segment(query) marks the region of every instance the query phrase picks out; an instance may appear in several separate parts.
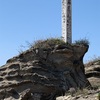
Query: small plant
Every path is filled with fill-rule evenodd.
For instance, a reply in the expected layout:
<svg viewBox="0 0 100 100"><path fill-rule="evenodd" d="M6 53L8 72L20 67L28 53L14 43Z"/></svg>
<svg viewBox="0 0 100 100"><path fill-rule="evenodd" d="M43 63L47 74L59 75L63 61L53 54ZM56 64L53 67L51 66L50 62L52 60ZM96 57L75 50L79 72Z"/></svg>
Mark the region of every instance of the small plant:
<svg viewBox="0 0 100 100"><path fill-rule="evenodd" d="M74 44L76 45L80 45L89 46L89 42L86 38L84 39L76 40Z"/></svg>
<svg viewBox="0 0 100 100"><path fill-rule="evenodd" d="M98 100L100 100L100 91L98 94Z"/></svg>

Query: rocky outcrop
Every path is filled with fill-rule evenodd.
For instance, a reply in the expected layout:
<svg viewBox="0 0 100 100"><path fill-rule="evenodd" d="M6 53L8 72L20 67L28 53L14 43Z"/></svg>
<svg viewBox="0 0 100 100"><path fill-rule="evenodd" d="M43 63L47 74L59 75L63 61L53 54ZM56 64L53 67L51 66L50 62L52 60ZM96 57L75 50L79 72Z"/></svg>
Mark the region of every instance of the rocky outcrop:
<svg viewBox="0 0 100 100"><path fill-rule="evenodd" d="M86 72L86 76L90 82L93 87L100 87L100 59L95 59L97 60L91 61L85 65L85 72L86 70L85 74Z"/></svg>
<svg viewBox="0 0 100 100"><path fill-rule="evenodd" d="M85 71L86 69L86 74L87 78L94 77L100 78L100 60L97 60L97 61L86 64Z"/></svg>
<svg viewBox="0 0 100 100"><path fill-rule="evenodd" d="M67 91L72 87L76 89L79 88L83 88L88 86L89 85L90 85L88 81L85 76L84 72L83 57L86 52L87 52L88 48L88 46L80 45L56 45L55 47L51 49L49 48L37 48L33 47L17 56L12 58L7 61L6 65L0 67L0 100L55 100L57 96L64 95L65 91Z"/></svg>
<svg viewBox="0 0 100 100"><path fill-rule="evenodd" d="M92 61L91 61L86 64L85 65L85 72L86 76L90 83L92 87L91 89L84 89L80 91L81 90L74 91L76 90L70 91L69 90L69 94L64 95L66 96L60 96L55 99L58 100L99 100L99 97L98 97L100 93L100 59L96 59ZM71 94L73 91L73 95Z"/></svg>

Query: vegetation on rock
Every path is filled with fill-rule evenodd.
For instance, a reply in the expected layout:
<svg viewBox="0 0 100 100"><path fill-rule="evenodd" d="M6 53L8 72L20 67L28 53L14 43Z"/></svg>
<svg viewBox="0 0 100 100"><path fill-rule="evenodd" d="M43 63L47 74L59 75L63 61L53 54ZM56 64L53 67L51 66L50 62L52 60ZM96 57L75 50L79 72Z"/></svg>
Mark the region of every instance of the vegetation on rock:
<svg viewBox="0 0 100 100"><path fill-rule="evenodd" d="M35 42L34 41L33 47L37 48L41 48L46 49L44 48L49 48L53 49L55 46L56 45L68 44L66 43L61 39L57 38L51 38L49 39L43 40L39 40Z"/></svg>
<svg viewBox="0 0 100 100"><path fill-rule="evenodd" d="M100 91L98 94L98 100L100 100Z"/></svg>
<svg viewBox="0 0 100 100"><path fill-rule="evenodd" d="M81 40L76 40L74 44L76 45L80 45L89 46L89 42L88 39L79 39Z"/></svg>
<svg viewBox="0 0 100 100"><path fill-rule="evenodd" d="M53 48L57 45L64 45L68 46L75 45L80 45L89 46L89 41L87 39L83 39L75 41L76 42L72 44L66 43L61 39L59 38L48 38L50 39L43 40L39 40L35 42L32 44L31 43L31 47L39 48L46 49L46 48L55 49Z"/></svg>
<svg viewBox="0 0 100 100"><path fill-rule="evenodd" d="M27 99L34 100L39 100L38 98L38 97L41 98L40 100L56 100L56 97L62 95L64 95L66 91L73 87L73 88L77 89L77 88L81 89L86 87L90 85L90 84L86 78L85 75L84 71L84 67L82 59L83 59L83 55L87 52L88 48L88 47L78 45L78 46L71 45L67 43L66 43L60 39L48 39L46 40L42 40L38 41L33 44L31 44L31 48L30 49L26 51L21 53L21 54L10 59L7 62L4 66L0 68L0 90L1 88L0 95L0 100L16 100L14 99L23 100L29 100ZM74 92L75 91L72 91L72 95ZM81 61L80 59L81 57Z"/></svg>

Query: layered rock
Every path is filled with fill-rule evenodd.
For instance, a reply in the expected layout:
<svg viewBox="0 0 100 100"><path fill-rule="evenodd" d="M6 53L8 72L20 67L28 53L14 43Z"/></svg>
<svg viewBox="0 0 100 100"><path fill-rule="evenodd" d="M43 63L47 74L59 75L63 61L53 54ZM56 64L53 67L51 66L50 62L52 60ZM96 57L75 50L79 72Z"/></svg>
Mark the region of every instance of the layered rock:
<svg viewBox="0 0 100 100"><path fill-rule="evenodd" d="M96 59L98 60L91 61L84 66L86 66L85 69L86 73L85 71L86 75L86 76L90 82L93 87L96 87L94 86L99 87L100 87L100 59Z"/></svg>
<svg viewBox="0 0 100 100"><path fill-rule="evenodd" d="M87 78L94 77L100 78L100 60L98 60L94 62L89 63L91 64L88 63L85 68L86 72L86 74Z"/></svg>
<svg viewBox="0 0 100 100"><path fill-rule="evenodd" d="M88 48L88 46L80 45L55 45L55 47L51 49L49 48L34 48L34 47L28 50L13 58L8 60L6 64L4 66L0 67L0 100L55 100L57 96L62 95L72 87L76 89L78 88L82 88L86 87L90 85L88 81L85 76L84 72L83 57L86 52L87 52Z"/></svg>

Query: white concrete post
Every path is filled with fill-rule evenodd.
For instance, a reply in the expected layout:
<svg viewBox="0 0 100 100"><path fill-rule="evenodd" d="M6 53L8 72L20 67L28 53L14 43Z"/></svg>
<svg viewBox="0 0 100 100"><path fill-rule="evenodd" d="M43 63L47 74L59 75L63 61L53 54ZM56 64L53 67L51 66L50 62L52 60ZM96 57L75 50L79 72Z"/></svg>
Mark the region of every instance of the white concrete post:
<svg viewBox="0 0 100 100"><path fill-rule="evenodd" d="M67 42L71 44L72 42L72 0L62 0L62 38L64 41L64 42L68 43Z"/></svg>

